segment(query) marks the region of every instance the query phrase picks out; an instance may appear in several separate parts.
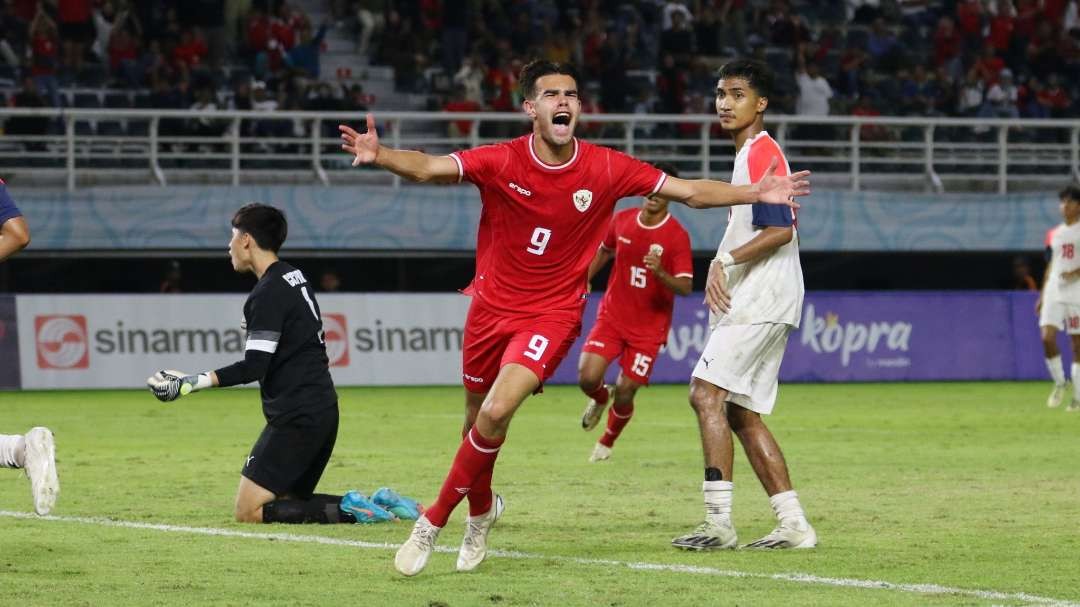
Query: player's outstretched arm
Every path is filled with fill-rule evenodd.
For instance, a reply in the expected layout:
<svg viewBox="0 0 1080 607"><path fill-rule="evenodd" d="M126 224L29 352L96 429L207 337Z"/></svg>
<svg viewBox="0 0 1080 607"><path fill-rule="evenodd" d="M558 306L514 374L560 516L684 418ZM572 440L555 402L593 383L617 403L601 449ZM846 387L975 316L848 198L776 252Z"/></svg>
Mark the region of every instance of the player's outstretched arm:
<svg viewBox="0 0 1080 607"><path fill-rule="evenodd" d="M712 180L688 180L668 176L658 192L661 197L674 201L681 202L692 208L706 208L758 203L780 204L796 208L800 206L795 199L810 194L809 171L801 171L788 176L774 176L778 161L775 157L759 182L750 185L736 186L725 182Z"/></svg>
<svg viewBox="0 0 1080 607"><path fill-rule="evenodd" d="M369 112L366 116L366 133L360 133L347 125L339 125L343 151L353 156L353 165L370 164L386 169L408 180L423 183L456 183L459 179L458 164L448 156L434 156L416 151L394 149L383 146L379 143L373 115Z"/></svg>

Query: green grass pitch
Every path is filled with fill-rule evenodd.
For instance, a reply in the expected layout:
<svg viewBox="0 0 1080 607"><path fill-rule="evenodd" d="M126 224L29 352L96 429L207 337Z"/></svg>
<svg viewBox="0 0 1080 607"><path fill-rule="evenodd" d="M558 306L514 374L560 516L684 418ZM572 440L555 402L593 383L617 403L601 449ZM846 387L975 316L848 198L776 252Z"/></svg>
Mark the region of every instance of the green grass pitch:
<svg viewBox="0 0 1080 607"><path fill-rule="evenodd" d="M437 552L423 574L407 580L392 570L393 546L407 538L411 524L332 526L241 525L232 521L232 503L241 464L263 424L255 390L207 391L166 406L144 391L0 392L0 432L23 432L33 425L47 425L56 432L62 491L52 520L12 515L32 509L27 480L17 471L0 469L0 603L24 605L360 604L365 605L852 605L974 605L1080 602L1080 466L1080 415L1044 407L1048 384L1034 383L783 385L771 426L788 458L794 483L821 540L816 551L687 553L673 550L668 541L700 522L702 465L696 423L686 401L686 386L655 386L640 393L636 415L607 463L586 462L598 432L582 433L578 420L585 399L572 387L553 387L526 402L512 426L493 479L509 508L489 538L495 554L471 575L454 572L454 553ZM336 451L319 487L322 492L371 491L384 484L427 502L434 497L460 440L462 390L454 387L340 389L342 418ZM774 522L765 496L740 452L735 462L735 523L743 543L769 532ZM198 533L189 528L332 538L355 543L324 544ZM456 548L462 536L464 508L459 508L440 538L440 546ZM168 525L178 528L117 526L106 521ZM878 581L902 587L873 587Z"/></svg>

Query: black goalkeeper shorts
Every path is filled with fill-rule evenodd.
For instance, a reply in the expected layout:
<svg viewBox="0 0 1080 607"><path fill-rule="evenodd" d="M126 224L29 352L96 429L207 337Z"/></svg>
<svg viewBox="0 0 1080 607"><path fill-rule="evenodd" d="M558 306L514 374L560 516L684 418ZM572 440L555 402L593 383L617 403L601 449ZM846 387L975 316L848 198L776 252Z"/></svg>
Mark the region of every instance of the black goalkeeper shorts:
<svg viewBox="0 0 1080 607"><path fill-rule="evenodd" d="M312 496L332 453L336 440L339 419L338 408L334 406L312 415L302 415L278 426L266 425L246 460L242 470L242 475L280 498L287 495L301 499L308 499Z"/></svg>

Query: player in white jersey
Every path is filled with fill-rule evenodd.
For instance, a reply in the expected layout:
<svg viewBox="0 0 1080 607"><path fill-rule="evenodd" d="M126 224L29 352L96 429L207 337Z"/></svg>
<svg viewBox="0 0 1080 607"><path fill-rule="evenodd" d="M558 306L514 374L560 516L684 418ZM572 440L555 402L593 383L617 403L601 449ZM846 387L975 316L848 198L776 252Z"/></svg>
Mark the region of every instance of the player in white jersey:
<svg viewBox="0 0 1080 607"><path fill-rule="evenodd" d="M693 550L735 548L738 540L731 518L733 451L732 432L738 437L754 470L767 493L779 524L770 534L745 546L755 548L814 548L818 540L792 487L786 463L777 443L759 415L771 413L776 398L778 373L789 333L799 325L804 293L794 212L790 209L776 213L757 203L729 213L728 227L709 271L705 297L710 307L711 336L694 370L690 386L690 403L697 415L705 460L704 500L706 513L705 522L689 533L671 540L675 547ZM737 60L722 66L717 85L716 108L723 129L733 137L737 153L732 183L748 184L760 179L772 162L778 161L777 173L787 174L788 165L780 148L764 129L763 122L773 79L769 68L757 61Z"/></svg>
<svg viewBox="0 0 1080 607"><path fill-rule="evenodd" d="M1080 313L1080 185L1072 184L1059 193L1059 207L1064 222L1050 231L1046 242L1049 260L1044 276L1043 288L1036 306L1047 366L1055 386L1046 402L1049 407L1058 407L1068 398L1070 403L1066 410L1072 412L1080 411ZM1071 370L1073 388L1070 395L1065 378L1061 359L1056 342L1057 333L1064 329L1070 338L1073 359Z"/></svg>

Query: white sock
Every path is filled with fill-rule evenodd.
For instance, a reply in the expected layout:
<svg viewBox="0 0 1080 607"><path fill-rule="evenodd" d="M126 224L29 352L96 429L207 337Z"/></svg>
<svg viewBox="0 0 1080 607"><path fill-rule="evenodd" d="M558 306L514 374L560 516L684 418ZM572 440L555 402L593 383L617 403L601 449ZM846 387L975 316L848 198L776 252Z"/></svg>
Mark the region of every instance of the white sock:
<svg viewBox="0 0 1080 607"><path fill-rule="evenodd" d="M1073 381L1073 391L1075 400L1080 400L1080 376L1080 363L1074 361L1071 365L1071 377Z"/></svg>
<svg viewBox="0 0 1080 607"><path fill-rule="evenodd" d="M770 504L778 520L782 522L786 520L795 520L803 523L807 522L803 509L794 490L784 492L773 495L769 498Z"/></svg>
<svg viewBox="0 0 1080 607"><path fill-rule="evenodd" d="M0 435L0 467L13 468L22 468L24 463L25 447L25 443L23 435Z"/></svg>
<svg viewBox="0 0 1080 607"><path fill-rule="evenodd" d="M1045 358L1046 362L1047 368L1052 379L1056 385L1063 385L1065 382L1064 372L1060 355L1053 358Z"/></svg>
<svg viewBox="0 0 1080 607"><path fill-rule="evenodd" d="M731 526L731 516L733 492L733 483L729 481L704 481L702 487L706 512L706 521L712 523L725 526Z"/></svg>

